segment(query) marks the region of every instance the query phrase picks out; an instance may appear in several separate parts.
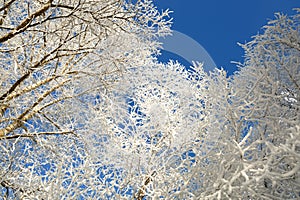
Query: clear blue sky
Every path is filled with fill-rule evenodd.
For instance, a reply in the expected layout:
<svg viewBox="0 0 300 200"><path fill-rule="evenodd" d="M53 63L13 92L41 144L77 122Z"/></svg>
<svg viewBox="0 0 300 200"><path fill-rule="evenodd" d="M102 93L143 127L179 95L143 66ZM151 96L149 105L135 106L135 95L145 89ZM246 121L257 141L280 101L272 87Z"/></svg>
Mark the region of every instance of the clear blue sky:
<svg viewBox="0 0 300 200"><path fill-rule="evenodd" d="M269 19L273 19L275 11L288 14L296 14L292 9L300 6L300 0L153 0L159 10L170 8L170 10L174 11L170 17L174 18L172 29L183 33L194 39L206 49L218 67L222 67L227 70L230 74L236 69L235 65L230 63L232 61L243 61L243 49L237 45L237 42L244 43L251 40L251 36L255 35L259 32L262 32L261 27L266 24ZM171 55L162 55L166 57Z"/></svg>

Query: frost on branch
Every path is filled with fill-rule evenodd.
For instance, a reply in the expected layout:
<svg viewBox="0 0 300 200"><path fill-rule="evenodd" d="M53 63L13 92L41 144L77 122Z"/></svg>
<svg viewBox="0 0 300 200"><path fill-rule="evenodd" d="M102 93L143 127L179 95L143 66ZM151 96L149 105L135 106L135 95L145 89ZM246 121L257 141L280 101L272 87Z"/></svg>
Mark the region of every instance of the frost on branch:
<svg viewBox="0 0 300 200"><path fill-rule="evenodd" d="M98 180L101 158L105 151L92 151L88 145L95 145L92 149L96 149L96 143L91 144L91 140L97 138L99 143L98 148L106 142L107 130L111 130L108 114L113 107L113 102L108 98L110 93L124 73L131 68L140 66L152 59L158 51L159 44L156 40L157 36L162 36L170 32L168 15L169 11L158 12L151 1L139 1L135 4L120 0L50 0L46 1L30 0L13 1L1 1L0 6L0 144L0 187L2 198L36 199L48 198L71 199L80 198L85 196L96 197L101 196L107 182ZM98 119L94 121L89 119Z"/></svg>
<svg viewBox="0 0 300 200"><path fill-rule="evenodd" d="M223 129L218 145L211 152L217 152L211 156L214 163L209 165L218 165L205 173L210 173L212 182L207 184L205 189L200 198L217 199L298 199L300 195L299 179L300 159L300 134L299 130L300 118L300 104L299 100L300 90L300 49L299 14L289 17L278 14L275 19L266 26L263 34L255 36L253 40L243 46L246 53L246 60L239 72L234 75L227 93L227 101L221 106L227 110L223 115L218 115L219 124Z"/></svg>
<svg viewBox="0 0 300 200"><path fill-rule="evenodd" d="M239 72L229 79L223 70L216 69L208 75L198 63L188 69L175 62L164 64L157 63L153 56L157 54L159 45L155 38L170 33L168 11L158 12L150 0L138 1L105 0L97 1L91 0L81 1L55 0L43 1L11 0L0 3L0 118L0 198L16 199L181 199L299 199L299 156L300 152L299 131L299 79L299 14L289 17L279 15L265 27L265 32L243 46L246 53L246 60Z"/></svg>
<svg viewBox="0 0 300 200"><path fill-rule="evenodd" d="M160 196L167 197L172 193L176 191L179 186L189 187L189 180L191 174L187 176L183 171L189 171L196 153L200 154L205 151L204 142L206 135L202 130L206 124L205 119L207 114L205 110L208 82L207 76L204 72L201 65L197 65L189 70L177 63L171 62L166 65L155 63L150 63L144 67L131 69L127 74L123 76L124 80L120 82L120 90L116 95L117 101L120 102L119 107L114 109L115 115L114 121L115 125L109 145L109 150L111 161L115 166L124 170L125 179L131 187L136 190L136 195L141 197L141 193L154 198ZM152 180L146 184L147 177Z"/></svg>

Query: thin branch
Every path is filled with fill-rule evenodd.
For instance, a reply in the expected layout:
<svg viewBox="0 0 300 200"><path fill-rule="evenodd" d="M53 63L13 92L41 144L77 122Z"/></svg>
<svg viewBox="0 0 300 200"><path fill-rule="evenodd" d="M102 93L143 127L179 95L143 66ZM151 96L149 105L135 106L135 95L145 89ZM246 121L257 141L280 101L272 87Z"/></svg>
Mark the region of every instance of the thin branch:
<svg viewBox="0 0 300 200"><path fill-rule="evenodd" d="M29 16L25 19L12 31L1 37L0 38L0 43L2 43L10 39L16 35L20 33L27 28L34 18L35 18L41 15L51 7L51 4L52 0L51 0L43 7L39 10Z"/></svg>
<svg viewBox="0 0 300 200"><path fill-rule="evenodd" d="M145 194L146 186L153 180L152 178L156 176L157 172L155 171L153 172L152 173L152 174L145 179L147 180L145 180L143 185L139 190L136 197L138 199L136 200L141 200L147 195Z"/></svg>
<svg viewBox="0 0 300 200"><path fill-rule="evenodd" d="M42 132L36 133L20 134L12 135L0 137L0 140L9 139L26 138L31 138L36 137L42 135L61 135L72 134L77 135L72 131L63 131L59 132Z"/></svg>
<svg viewBox="0 0 300 200"><path fill-rule="evenodd" d="M10 6L15 0L10 0L12 1L7 2L4 6L0 8L0 12L4 10Z"/></svg>

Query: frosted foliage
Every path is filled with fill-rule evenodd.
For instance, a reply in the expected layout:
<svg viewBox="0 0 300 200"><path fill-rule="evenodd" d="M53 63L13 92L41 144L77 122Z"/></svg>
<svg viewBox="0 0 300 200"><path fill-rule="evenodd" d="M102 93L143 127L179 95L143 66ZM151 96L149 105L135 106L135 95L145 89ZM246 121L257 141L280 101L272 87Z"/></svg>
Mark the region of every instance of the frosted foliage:
<svg viewBox="0 0 300 200"><path fill-rule="evenodd" d="M199 149L201 143L200 138L209 140L201 130L205 125L205 101L207 94L208 79L207 75L203 72L202 65L199 64L187 70L178 63L171 62L166 65L155 63L150 63L144 67L132 69L127 74L123 76L124 80L120 82L119 89L116 96L119 106L115 108L116 116L113 120L116 125L112 134L113 134L108 145L108 151L111 155L110 163L114 163L116 167L120 168L124 170L124 180L128 181L132 188L136 191L135 194L137 198L141 198L146 190L148 195L155 197L167 197L171 191L176 189L179 185L185 184L187 188L189 183L183 183L184 180L182 170L189 170L193 158L189 156L193 151L201 153L205 149L204 145ZM147 178L152 179L147 184L143 183ZM182 158L182 154L186 154L186 158Z"/></svg>
<svg viewBox="0 0 300 200"><path fill-rule="evenodd" d="M44 0L7 0L0 3L0 199L138 199L300 199L300 192L300 126L300 86L300 51L299 14L289 17L280 14L264 28L264 33L254 37L252 41L241 46L245 49L245 61L238 72L229 78L223 69L216 69L208 74L204 72L201 64L196 63L191 67L184 67L172 61L166 64L159 63L155 57L159 52L159 43L156 38L170 33L169 10L158 12L151 0L126 1L120 0Z"/></svg>
<svg viewBox="0 0 300 200"><path fill-rule="evenodd" d="M213 148L208 158L212 164L207 164L210 169L202 168L201 172L209 175L203 179L205 186L203 192L199 195L201 199L300 199L300 173L300 134L299 130L300 118L300 103L299 99L300 91L300 49L299 14L289 17L278 14L275 20L271 21L266 26L263 34L255 36L252 42L242 45L246 53L246 59L239 72L234 75L224 96L226 101L223 100L221 107L227 110L217 114L218 126L223 128L220 136L218 145ZM224 92L227 86L223 84Z"/></svg>
<svg viewBox="0 0 300 200"><path fill-rule="evenodd" d="M106 177L99 175L109 167L101 163L106 152L104 146L114 126L110 119L114 104L110 98L112 92L124 73L131 68L137 68L154 59L160 45L156 38L170 33L169 11L158 12L151 1L139 1L132 3L121 0L52 0L46 1L30 0L10 1L0 1L0 137L0 199L84 199L107 198L105 188L113 188L108 182L111 169Z"/></svg>
<svg viewBox="0 0 300 200"><path fill-rule="evenodd" d="M166 66L160 65L159 66L137 69L125 79L130 82L130 86L124 85L129 89L127 98L132 98L134 109L138 109L139 113L131 113L141 115L145 118L142 122L143 126L147 126L146 130L150 130L152 126L154 131L159 131L164 135L170 135L170 142L175 144L170 144L178 147L186 141L190 140L196 136L199 125L204 116L202 109L204 106L200 101L204 99L197 87L191 88L196 84L201 84L199 83L195 83L191 76L200 76L197 78L202 79L201 74L191 70L190 72L186 71L183 67L176 63L170 63ZM130 77L141 77L140 79L132 78ZM180 141L177 145L176 143Z"/></svg>

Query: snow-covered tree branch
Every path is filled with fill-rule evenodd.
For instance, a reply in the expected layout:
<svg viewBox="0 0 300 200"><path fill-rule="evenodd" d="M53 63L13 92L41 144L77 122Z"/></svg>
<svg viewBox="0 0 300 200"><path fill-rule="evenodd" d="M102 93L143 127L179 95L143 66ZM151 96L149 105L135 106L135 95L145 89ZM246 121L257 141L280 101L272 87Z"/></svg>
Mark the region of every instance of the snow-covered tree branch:
<svg viewBox="0 0 300 200"><path fill-rule="evenodd" d="M118 81L126 71L133 67L138 67L153 59L153 55L157 54L159 45L155 38L170 33L168 11L158 12L151 1L138 1L132 4L122 0L99 0L71 1L66 0L32 1L22 0L20 1L1 1L0 6L0 82L1 86L0 95L0 113L1 171L0 178L3 194L6 198L70 199L89 194L82 185L94 187L88 189L97 192L101 191L93 181L92 173L85 172L84 184L78 178L80 171L85 170L98 162L88 157L88 148L85 142L95 134L103 135L111 128L104 123L108 120L108 112L114 108L109 95L115 88ZM91 118L96 118L100 121L93 123L85 123ZM74 181L78 186L71 185ZM71 164L72 160L78 164Z"/></svg>
<svg viewBox="0 0 300 200"><path fill-rule="evenodd" d="M245 62L240 65L240 70L229 78L223 69L216 69L207 75L200 62L186 68L177 62L161 63L156 60L160 45L156 38L170 33L169 11L158 12L151 0L126 1L120 0L52 0L46 1L8 0L0 3L0 174L0 198L9 199L221 199L300 199L300 102L300 50L299 13L290 17L279 14L264 27L264 32L254 37L251 42L241 45L245 51Z"/></svg>
<svg viewBox="0 0 300 200"><path fill-rule="evenodd" d="M207 172L216 176L208 176L212 180L210 187L207 183L200 197L206 199L298 199L300 195L299 181L300 135L299 131L300 117L299 113L300 104L299 100L300 90L299 86L300 74L299 49L300 39L299 24L300 18L299 14L289 17L278 13L275 20L269 22L264 28L264 33L254 37L253 41L243 45L246 57L245 62L238 72L233 76L226 97L220 100L223 104L224 112L217 117L221 132L219 141L215 148L218 154L212 154L216 163L211 164L219 167Z"/></svg>

